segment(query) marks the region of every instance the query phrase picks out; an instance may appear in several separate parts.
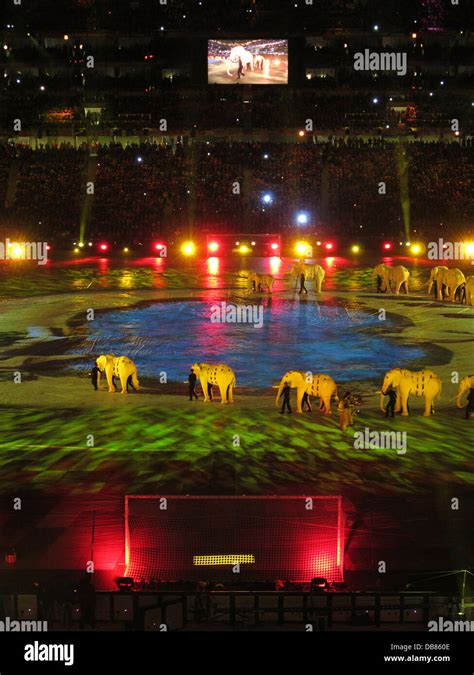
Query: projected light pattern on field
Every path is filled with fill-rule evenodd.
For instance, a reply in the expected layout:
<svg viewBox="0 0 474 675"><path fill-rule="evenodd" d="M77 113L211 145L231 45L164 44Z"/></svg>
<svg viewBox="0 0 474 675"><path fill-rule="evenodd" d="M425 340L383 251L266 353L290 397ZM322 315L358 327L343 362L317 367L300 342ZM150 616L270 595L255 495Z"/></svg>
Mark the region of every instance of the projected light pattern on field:
<svg viewBox="0 0 474 675"><path fill-rule="evenodd" d="M424 350L418 346L399 344L396 340L385 337L387 333L397 329L388 316L382 323L377 315L341 306L304 304L280 300L273 300L262 306L262 326L257 328L251 323L211 323L212 307L217 303L197 301L167 302L99 314L89 325L89 332L81 348L74 348L74 354L125 354L136 362L139 374L144 373L159 378L161 372L167 372L167 380L181 382L187 378L190 365L198 361L223 362L234 368L237 378L237 385L267 387L278 381L285 372L292 369L316 372L325 372L335 378L354 381L374 377L382 377L387 370L394 367L410 367L414 360L424 357ZM90 363L77 367L90 370Z"/></svg>

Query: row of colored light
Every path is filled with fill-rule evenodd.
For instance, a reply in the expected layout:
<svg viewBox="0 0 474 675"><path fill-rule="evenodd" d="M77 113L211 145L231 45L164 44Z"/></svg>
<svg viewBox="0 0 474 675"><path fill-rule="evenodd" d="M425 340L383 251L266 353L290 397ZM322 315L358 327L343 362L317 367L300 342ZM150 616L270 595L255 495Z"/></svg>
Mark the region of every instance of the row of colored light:
<svg viewBox="0 0 474 675"><path fill-rule="evenodd" d="M305 241L298 241L295 246L295 252L300 256L310 256L313 247ZM418 255L423 252L424 246L419 243L413 243L409 242L399 242L399 246L405 246L414 255ZM187 256L193 256L197 251L196 244L192 241L185 241L181 247L181 252ZM252 252L252 247L256 245L256 242L252 241L250 246L244 243L235 242L238 252L245 254ZM333 252L336 247L335 243L329 241L325 242L317 241L316 245L321 246L329 253ZM208 253L216 254L220 248L220 244L216 241L212 241L207 244ZM158 242L153 244L153 248L159 256L166 248L165 244ZM12 258L21 256L21 249L19 244L15 244L10 254ZM387 253L393 250L394 246L393 242L384 242L382 245L382 250ZM102 253L106 253L109 249L109 243L102 242L97 245L98 250ZM280 247L278 242L272 242L269 247L275 255L278 255ZM353 244L350 248L351 253L357 254L362 252L362 247L358 244ZM474 254L474 243L469 242L465 244L467 254ZM78 253L86 246L82 241L78 244L74 243L74 252ZM123 252L128 253L130 248L124 247ZM93 243L89 242L87 247L92 247ZM46 249L50 250L49 244Z"/></svg>

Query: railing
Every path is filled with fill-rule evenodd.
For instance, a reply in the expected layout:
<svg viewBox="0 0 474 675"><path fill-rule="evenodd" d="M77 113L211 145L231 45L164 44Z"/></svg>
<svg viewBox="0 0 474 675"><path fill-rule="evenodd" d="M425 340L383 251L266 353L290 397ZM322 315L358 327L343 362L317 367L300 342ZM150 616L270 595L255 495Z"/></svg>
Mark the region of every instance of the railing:
<svg viewBox="0 0 474 675"><path fill-rule="evenodd" d="M389 624L427 630L429 621L438 621L440 617L454 621L474 619L474 598L465 598L465 616L459 616L460 597L429 592L386 593L344 592L315 593L292 591L215 591L205 592L171 591L142 591L116 592L98 591L96 595L95 619L97 623L122 624L136 630L167 630L172 631L218 625L234 628L257 627L274 628L285 626L310 630L324 630L354 626L382 627ZM16 620L48 620L50 630L62 628L67 613L67 624L73 628L80 620L80 605L55 603L46 608L35 595L17 595L2 596L4 615Z"/></svg>

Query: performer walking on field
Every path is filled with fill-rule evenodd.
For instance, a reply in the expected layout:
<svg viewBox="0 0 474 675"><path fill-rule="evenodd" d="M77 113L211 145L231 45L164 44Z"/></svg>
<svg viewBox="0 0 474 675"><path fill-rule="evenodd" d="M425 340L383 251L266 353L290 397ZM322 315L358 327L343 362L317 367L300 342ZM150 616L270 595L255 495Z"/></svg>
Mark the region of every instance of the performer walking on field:
<svg viewBox="0 0 474 675"><path fill-rule="evenodd" d="M193 370L194 369L191 369L188 377L189 387L189 400L192 401L194 397L197 401L198 397L195 391L195 387L197 379L197 377Z"/></svg>

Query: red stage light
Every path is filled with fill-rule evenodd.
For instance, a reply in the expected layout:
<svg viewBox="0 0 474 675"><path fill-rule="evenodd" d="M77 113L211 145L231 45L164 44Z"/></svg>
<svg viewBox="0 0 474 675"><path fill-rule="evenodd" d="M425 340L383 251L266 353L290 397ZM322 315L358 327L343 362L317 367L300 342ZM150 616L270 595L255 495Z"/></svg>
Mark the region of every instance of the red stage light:
<svg viewBox="0 0 474 675"><path fill-rule="evenodd" d="M155 244L155 249L158 250L162 250L164 247L164 245L160 243L156 243L158 244Z"/></svg>
<svg viewBox="0 0 474 675"><path fill-rule="evenodd" d="M107 251L108 249L108 244L104 243L101 243L99 247L101 251Z"/></svg>
<svg viewBox="0 0 474 675"><path fill-rule="evenodd" d="M383 248L386 250L390 250L392 248L392 244L390 242L386 242L385 244L384 242Z"/></svg>
<svg viewBox="0 0 474 675"><path fill-rule="evenodd" d="M273 250L277 250L279 247L280 246L276 243L272 243L271 245L271 249Z"/></svg>
<svg viewBox="0 0 474 675"><path fill-rule="evenodd" d="M327 250L332 250L334 246L334 244L330 242L326 242L328 243L324 243L326 244L324 245Z"/></svg>
<svg viewBox="0 0 474 675"><path fill-rule="evenodd" d="M219 245L217 242L213 241L208 244L208 249L213 252L215 252L219 249Z"/></svg>

